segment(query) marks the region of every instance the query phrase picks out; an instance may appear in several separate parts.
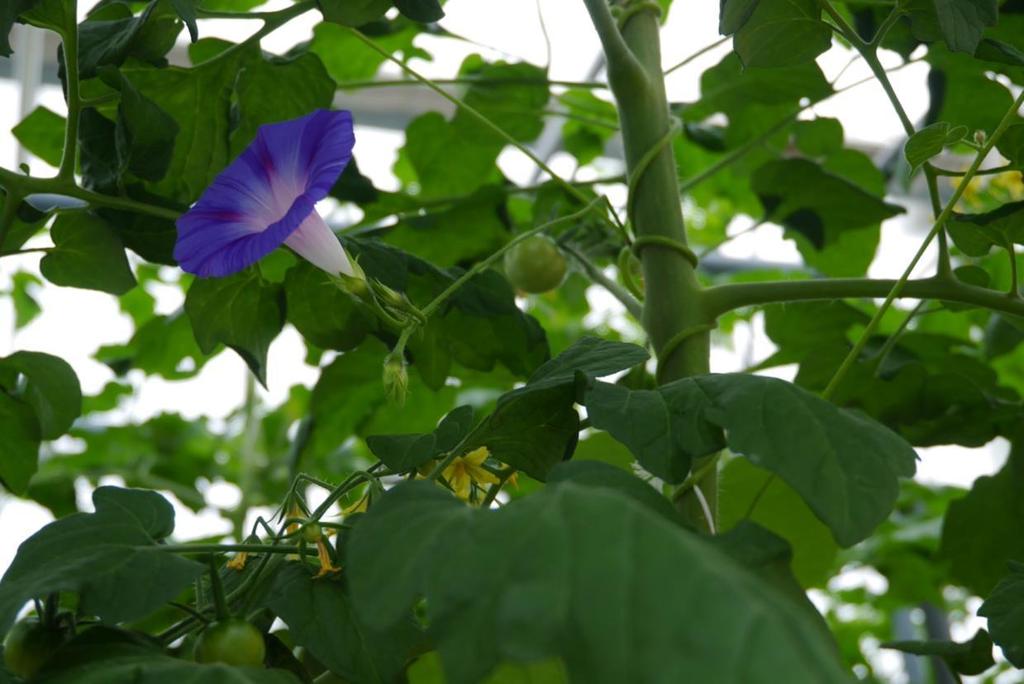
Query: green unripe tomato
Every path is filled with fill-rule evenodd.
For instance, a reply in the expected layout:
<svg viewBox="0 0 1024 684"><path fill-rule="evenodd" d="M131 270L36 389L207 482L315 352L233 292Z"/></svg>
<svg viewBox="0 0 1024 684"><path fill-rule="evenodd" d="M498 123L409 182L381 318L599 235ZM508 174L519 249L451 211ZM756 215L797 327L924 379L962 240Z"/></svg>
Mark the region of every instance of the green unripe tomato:
<svg viewBox="0 0 1024 684"><path fill-rule="evenodd" d="M195 660L201 663L222 663L235 666L262 666L266 655L266 649L263 636L259 630L248 622L238 618L229 619L211 624L200 636L195 649Z"/></svg>
<svg viewBox="0 0 1024 684"><path fill-rule="evenodd" d="M566 259L551 238L541 235L534 235L516 244L505 253L504 258L505 271L511 283L516 289L535 294L547 292L559 286L565 277L567 270Z"/></svg>
<svg viewBox="0 0 1024 684"><path fill-rule="evenodd" d="M304 541L310 544L314 544L321 539L322 533L322 529L320 525L316 523L307 523L302 528L301 533Z"/></svg>
<svg viewBox="0 0 1024 684"><path fill-rule="evenodd" d="M4 638L4 658L7 669L12 673L25 679L31 679L50 658L57 649L67 641L70 635L64 631L44 626L36 618L29 618L16 623Z"/></svg>

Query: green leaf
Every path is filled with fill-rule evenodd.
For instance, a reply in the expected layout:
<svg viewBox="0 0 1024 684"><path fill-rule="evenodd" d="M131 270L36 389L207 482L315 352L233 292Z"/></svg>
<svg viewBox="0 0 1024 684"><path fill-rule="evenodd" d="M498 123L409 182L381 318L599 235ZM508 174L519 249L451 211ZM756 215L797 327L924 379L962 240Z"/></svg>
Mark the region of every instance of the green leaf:
<svg viewBox="0 0 1024 684"><path fill-rule="evenodd" d="M429 112L413 120L406 129L406 143L401 154L413 171L423 197L444 197L469 194L485 184L499 178L495 162L506 142L471 115L460 109L449 122L439 112ZM547 74L541 68L525 63L486 63L478 55L471 55L464 61L459 73L460 77L476 80L465 93L464 101L520 142L529 142L538 136L543 128L542 114L550 96Z"/></svg>
<svg viewBox="0 0 1024 684"><path fill-rule="evenodd" d="M42 684L179 684L184 681L193 684L298 684L302 681L286 670L249 667L234 667L218 663L201 664L168 655L160 645L140 635L103 626L95 626L84 631L61 649L59 658L53 660L33 681Z"/></svg>
<svg viewBox="0 0 1024 684"><path fill-rule="evenodd" d="M191 40L194 44L198 39L197 15L196 10L195 0L171 0L172 5L177 13L185 23L189 32Z"/></svg>
<svg viewBox="0 0 1024 684"><path fill-rule="evenodd" d="M30 406L0 391L0 431L3 435L3 447L0 451L0 479L9 490L16 494L24 494L32 475L36 472L40 439L38 422L34 412Z"/></svg>
<svg viewBox="0 0 1024 684"><path fill-rule="evenodd" d="M792 384L772 378L752 375L726 374L693 377L663 385L656 390L633 391L597 382L587 393L586 401L593 424L610 432L629 447L647 469L649 462L678 480L686 474L688 460L721 450L724 442L733 451L749 458L754 464L771 471L797 491L842 546L849 546L865 538L890 512L898 494L898 477L914 474L916 456L910 446L887 428L855 413L845 411Z"/></svg>
<svg viewBox="0 0 1024 684"><path fill-rule="evenodd" d="M1020 221L1024 214L1024 201L1005 203L994 210L980 214L964 214L955 212L947 223L947 228L955 244L969 256L984 256L995 246L1010 249L1013 243L1024 243L1024 224Z"/></svg>
<svg viewBox="0 0 1024 684"><path fill-rule="evenodd" d="M130 267L121 241L108 223L94 214L77 212L61 214L51 228L50 234L55 246L41 259L40 270L46 279L57 285L97 290L117 295L123 294L137 285Z"/></svg>
<svg viewBox="0 0 1024 684"><path fill-rule="evenodd" d="M677 524L681 523L682 519L670 501L651 485L617 467L597 461L589 460L573 460L557 464L551 471L548 480L549 486L568 482L585 487L598 487L612 490L635 501L668 520Z"/></svg>
<svg viewBox="0 0 1024 684"><path fill-rule="evenodd" d="M192 325L198 345L205 354L212 354L221 342L239 354L262 384L266 385L266 365L269 346L284 326L284 292L282 286L264 281L256 269L249 269L230 277L215 279L196 279L190 287L185 300L185 310Z"/></svg>
<svg viewBox="0 0 1024 684"><path fill-rule="evenodd" d="M1024 499L1020 495L1024 482L1024 460L1019 442L1015 440L1009 461L996 475L977 478L966 496L951 503L945 516L939 555L950 562L950 577L980 596L988 595L1004 575L1008 560L1024 561L1024 539L1018 532L1024 525Z"/></svg>
<svg viewBox="0 0 1024 684"><path fill-rule="evenodd" d="M438 21L445 16L444 12L441 7L439 0L395 0L395 7L404 15L416 21L423 22L434 22Z"/></svg>
<svg viewBox="0 0 1024 684"><path fill-rule="evenodd" d="M814 625L827 643L832 646L833 637L826 622L815 606L809 599L805 590L796 580L791 568L793 564L790 546L785 540L750 520L745 520L727 532L713 536L710 540L713 545L775 589L803 613L809 623Z"/></svg>
<svg viewBox="0 0 1024 684"><path fill-rule="evenodd" d="M965 54L950 52L939 44L929 45L928 60L933 66L928 81L931 103L924 122L946 121L953 125L964 125L970 130L993 131L1013 101L1013 94L999 81L988 78L986 64Z"/></svg>
<svg viewBox="0 0 1024 684"><path fill-rule="evenodd" d="M347 26L357 27L362 26L382 17L392 6L392 0L317 0L325 20Z"/></svg>
<svg viewBox="0 0 1024 684"><path fill-rule="evenodd" d="M786 564L791 567L793 575L802 587L824 587L836 568L836 560L839 549L828 528L819 520L800 496L787 484L768 471L753 465L747 459L737 458L729 461L720 473L721 489L728 494L719 499L719 523L722 529L729 530L741 525L747 520L757 524L785 540L791 549L791 559L787 557Z"/></svg>
<svg viewBox="0 0 1024 684"><path fill-rule="evenodd" d="M1024 563L1010 562L1010 573L1002 578L979 609L978 615L987 618L992 640L999 645L1007 659L1018 668L1024 668Z"/></svg>
<svg viewBox="0 0 1024 684"><path fill-rule="evenodd" d="M431 483L408 483L390 490L356 525L348 550L348 570L358 616L381 628L406 619L417 597L425 596L430 629L443 661L446 679L453 684L479 681L501 661L530 662L560 656L571 680L595 683L656 680L774 682L782 671L790 682L838 682L847 680L824 638L800 609L701 539L618 493L602 487L581 487L568 482L514 502L495 512L468 509Z"/></svg>
<svg viewBox="0 0 1024 684"><path fill-rule="evenodd" d="M141 14L135 16L126 4L110 4L101 16L92 15L79 25L79 65L81 78L86 79L96 77L99 68L106 65L120 66L131 58L148 64L161 64L168 51L173 47L181 26L171 9L161 3L150 3Z"/></svg>
<svg viewBox="0 0 1024 684"><path fill-rule="evenodd" d="M720 0L720 7L719 33L723 35L729 35L733 34L741 28L751 17L758 4L759 0Z"/></svg>
<svg viewBox="0 0 1024 684"><path fill-rule="evenodd" d="M642 347L590 337L585 337L536 370L525 386L501 396L495 409L467 438L463 448L467 451L486 446L494 458L523 471L534 478L543 481L552 467L560 461L569 457L574 449L578 438L579 418L573 405L576 399L578 378L604 376L643 363L649 356Z"/></svg>
<svg viewBox="0 0 1024 684"><path fill-rule="evenodd" d="M490 371L498 361L519 377L526 377L550 356L546 336L535 319L523 313L515 304L515 294L506 279L495 270L488 270L471 279L458 290L444 308L432 317L425 328L411 338L408 350L415 366L428 386L436 390L443 387L453 360L472 370ZM358 259L367 276L375 278L394 289L407 294L416 306L424 306L462 275L461 269L442 271L422 260L375 241L342 239L346 249ZM380 334L385 341L392 341L386 334Z"/></svg>
<svg viewBox="0 0 1024 684"><path fill-rule="evenodd" d="M979 629L971 639L965 642L941 641L899 641L883 643L882 647L922 656L938 656L955 672L966 675L978 675L996 664L992 655L993 640L985 630Z"/></svg>
<svg viewBox="0 0 1024 684"><path fill-rule="evenodd" d="M54 167L59 166L63 153L63 142L65 122L64 117L41 105L35 109L10 131L26 150Z"/></svg>
<svg viewBox="0 0 1024 684"><path fill-rule="evenodd" d="M371 79L385 60L384 56L369 48L343 26L322 22L313 28L313 37L309 50L320 57L331 77L341 84L348 82ZM412 55L421 56L427 54L413 46L413 39L418 35L420 26L404 18L389 22L376 22L373 38L389 53L401 53L406 58Z"/></svg>
<svg viewBox="0 0 1024 684"><path fill-rule="evenodd" d="M9 40L9 35L14 23L20 14L39 2L39 0L13 0L6 2L0 7L0 56L4 57L8 57L12 54L12 50Z"/></svg>
<svg viewBox="0 0 1024 684"><path fill-rule="evenodd" d="M130 620L144 616L175 596L204 569L201 564L159 549L157 542L173 528L173 508L156 493L102 487L94 491L95 513L78 513L46 525L21 545L14 560L0 582L0 631L6 630L23 604L31 598L58 591L75 591L81 594L79 611L112 622Z"/></svg>
<svg viewBox="0 0 1024 684"><path fill-rule="evenodd" d="M368 448L390 469L399 472L408 472L456 448L472 429L474 420L473 406L465 405L452 410L431 434L422 434L374 435L366 438Z"/></svg>
<svg viewBox="0 0 1024 684"><path fill-rule="evenodd" d="M288 270L284 283L287 318L308 341L322 348L346 351L357 347L368 334L377 329L376 318L370 313L366 312L352 296L341 290L324 271L303 260Z"/></svg>
<svg viewBox="0 0 1024 684"><path fill-rule="evenodd" d="M902 207L886 203L883 199L844 178L830 173L814 162L802 159L786 159L769 162L756 170L751 180L751 187L757 194L765 210L765 219L779 223L805 237L815 248L820 249L837 239L842 232L871 225L904 212Z"/></svg>
<svg viewBox="0 0 1024 684"><path fill-rule="evenodd" d="M831 45L831 28L820 19L821 7L817 0L759 0L752 12L735 34L734 49L746 67L785 67L813 61L816 56L826 51ZM740 15L748 11L741 10Z"/></svg>
<svg viewBox="0 0 1024 684"><path fill-rule="evenodd" d="M941 153L944 148L951 146L961 141L969 132L966 126L954 126L945 122L937 122L919 130L910 137L904 147L904 154L912 170L916 170L920 165Z"/></svg>
<svg viewBox="0 0 1024 684"><path fill-rule="evenodd" d="M239 75L235 91L239 114L237 127L231 132L231 151L233 156L242 152L254 139L259 126L295 118L305 115L318 108L331 108L336 87L317 55L306 53L291 59L255 60L247 64ZM273 91L274 97L267 97Z"/></svg>
<svg viewBox="0 0 1024 684"><path fill-rule="evenodd" d="M939 26L946 43L952 50L974 54L985 28L989 26L994 26L998 20L998 9L997 0L935 0L934 4Z"/></svg>
<svg viewBox="0 0 1024 684"><path fill-rule="evenodd" d="M159 182L148 184L147 189L171 201L186 205L193 203L230 160L229 133L232 124L231 98L240 69L256 58L254 50L238 50L222 59L211 60L193 68L184 68L173 66L158 69L132 66L122 68L121 72L141 94L171 116L180 126L166 175Z"/></svg>
<svg viewBox="0 0 1024 684"><path fill-rule="evenodd" d="M1002 41L990 38L983 38L979 44L974 54L976 59L1005 64L1016 67L1024 66L1024 53L1016 47Z"/></svg>
<svg viewBox="0 0 1024 684"><path fill-rule="evenodd" d="M731 52L717 64L704 72L700 80L701 99L683 110L686 121L701 121L719 111L731 116L741 114L743 108L753 105L778 106L783 105L795 105L804 97L814 100L822 99L833 91L820 68L814 62L779 68L769 68L744 67L737 55Z"/></svg>
<svg viewBox="0 0 1024 684"><path fill-rule="evenodd" d="M559 462L570 457L578 439L579 417L574 407L575 387L572 383L546 386L533 390L529 386L502 396L495 410L482 421L465 440L462 448L467 452L486 446L492 457L543 482L550 469Z"/></svg>
<svg viewBox="0 0 1024 684"><path fill-rule="evenodd" d="M42 28L54 31L61 35L63 35L72 30L76 22L75 4L70 0L37 0L22 11L21 19L26 23Z"/></svg>
<svg viewBox="0 0 1024 684"><path fill-rule="evenodd" d="M315 579L311 568L304 563L290 562L276 572L265 604L288 625L290 638L306 649L329 670L346 679L362 683L391 683L403 671L421 636L411 617L388 630L369 630L357 617L342 583L325 578Z"/></svg>
<svg viewBox="0 0 1024 684"><path fill-rule="evenodd" d="M585 336L561 353L538 368L529 379L526 389L535 389L574 382L577 372L591 378L604 377L644 363L649 359L649 354L644 348L637 345L606 340L597 337Z"/></svg>
<svg viewBox="0 0 1024 684"><path fill-rule="evenodd" d="M707 422L700 413L703 406L701 399L690 393L669 390L663 387L655 390L632 390L621 386L598 382L588 388L585 401L593 427L605 430L628 447L647 471L669 483L680 483L689 474L691 459L720 450L725 445L721 430Z"/></svg>
<svg viewBox="0 0 1024 684"><path fill-rule="evenodd" d="M115 134L117 156L122 170L127 170L142 179L156 182L163 178L169 168L179 127L177 123L171 116L152 101L143 95L114 67L103 67L98 70L102 80L120 93Z"/></svg>
<svg viewBox="0 0 1024 684"><path fill-rule="evenodd" d="M550 659L522 665L503 663L496 668L483 680L481 684L567 684L568 681L563 663L558 659ZM434 650L415 660L407 671L409 684L447 684L439 654Z"/></svg>
<svg viewBox="0 0 1024 684"><path fill-rule="evenodd" d="M38 287L43 282L28 272L18 272L11 275L12 287L10 293L15 311L15 330L20 330L29 324L41 313L41 309L33 294L37 285Z"/></svg>
<svg viewBox="0 0 1024 684"><path fill-rule="evenodd" d="M72 367L61 358L40 352L20 351L0 360L0 389L5 384L2 379L4 372L23 375L25 382L24 387L6 386L8 394L19 398L32 407L35 413L40 435L43 439L55 439L69 430L73 422L81 413L82 402L80 384Z"/></svg>
<svg viewBox="0 0 1024 684"><path fill-rule="evenodd" d="M1010 162L1018 167L1024 167L1024 123L1011 125L997 143L997 148L1003 156L1007 158Z"/></svg>

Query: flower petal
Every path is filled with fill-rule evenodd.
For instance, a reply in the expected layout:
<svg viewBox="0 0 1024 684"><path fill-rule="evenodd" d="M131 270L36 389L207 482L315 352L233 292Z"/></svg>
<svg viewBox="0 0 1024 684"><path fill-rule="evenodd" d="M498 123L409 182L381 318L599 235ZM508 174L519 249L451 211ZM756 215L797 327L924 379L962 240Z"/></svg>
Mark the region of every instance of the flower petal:
<svg viewBox="0 0 1024 684"><path fill-rule="evenodd" d="M310 213L295 231L285 240L285 244L314 265L333 275L344 274L352 277L354 273L351 262L337 237L321 217L315 212Z"/></svg>
<svg viewBox="0 0 1024 684"><path fill-rule="evenodd" d="M354 141L351 112L318 110L304 117L261 127L253 143L218 176L193 207L177 221L179 236L174 255L184 269L201 276L223 276L236 272L254 263L284 242L313 211L316 203L326 195L350 160Z"/></svg>

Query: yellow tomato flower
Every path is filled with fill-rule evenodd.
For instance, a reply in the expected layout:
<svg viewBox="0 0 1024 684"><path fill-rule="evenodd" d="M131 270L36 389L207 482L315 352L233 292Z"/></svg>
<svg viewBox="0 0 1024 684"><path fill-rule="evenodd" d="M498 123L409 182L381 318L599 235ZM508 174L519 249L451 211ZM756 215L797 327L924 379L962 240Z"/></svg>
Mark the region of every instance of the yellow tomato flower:
<svg viewBox="0 0 1024 684"><path fill-rule="evenodd" d="M355 502L349 506L343 508L342 511L343 515L346 516L357 513L364 513L368 510L369 496L369 492L367 491Z"/></svg>
<svg viewBox="0 0 1024 684"><path fill-rule="evenodd" d="M472 490L472 485L496 484L500 482L499 478L481 466L490 455L488 447L481 447L454 460L443 472L443 476L450 485L457 496L461 499L468 501Z"/></svg>
<svg viewBox="0 0 1024 684"><path fill-rule="evenodd" d="M248 554L248 552L241 552L237 554L230 560L226 563L226 567L231 570L242 571L246 565Z"/></svg>
<svg viewBox="0 0 1024 684"><path fill-rule="evenodd" d="M342 571L340 567L334 566L329 550L323 539L321 539L316 542L317 547L318 559L320 563L320 568L315 577L319 578L331 574Z"/></svg>

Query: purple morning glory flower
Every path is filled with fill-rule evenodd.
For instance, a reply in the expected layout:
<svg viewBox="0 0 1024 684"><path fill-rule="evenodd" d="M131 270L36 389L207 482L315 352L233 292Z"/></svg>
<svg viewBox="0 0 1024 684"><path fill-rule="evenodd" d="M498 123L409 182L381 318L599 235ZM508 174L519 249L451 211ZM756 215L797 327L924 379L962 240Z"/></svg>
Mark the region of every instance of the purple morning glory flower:
<svg viewBox="0 0 1024 684"><path fill-rule="evenodd" d="M338 239L314 209L316 202L325 197L351 158L354 141L352 117L349 111L317 110L303 117L260 127L254 140L245 151L220 173L191 209L177 220L178 235L174 256L184 270L205 277L220 277L235 273L253 264L283 244L328 273L354 275L353 267Z"/></svg>

